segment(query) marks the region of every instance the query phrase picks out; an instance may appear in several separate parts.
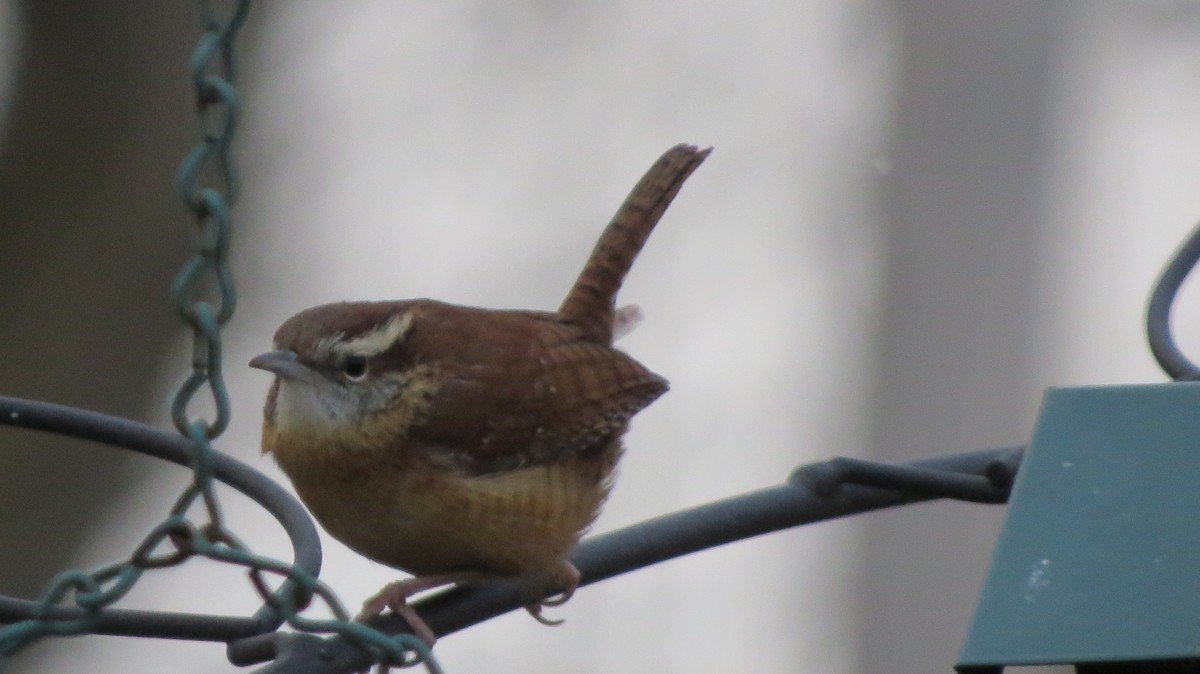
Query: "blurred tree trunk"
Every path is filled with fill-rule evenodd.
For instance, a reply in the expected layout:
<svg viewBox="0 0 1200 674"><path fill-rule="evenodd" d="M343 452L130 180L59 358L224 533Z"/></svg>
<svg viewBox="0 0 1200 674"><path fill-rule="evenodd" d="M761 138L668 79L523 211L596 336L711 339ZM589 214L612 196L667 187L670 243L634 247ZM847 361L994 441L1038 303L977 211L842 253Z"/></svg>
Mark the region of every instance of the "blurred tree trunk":
<svg viewBox="0 0 1200 674"><path fill-rule="evenodd" d="M186 59L199 29L193 6L182 2L29 0L21 5L23 47L0 154L0 328L3 332L0 393L64 403L142 419L148 406L166 403L151 397L164 348L177 330L167 299L168 282L188 251L187 214L174 197L171 183L175 167L195 137ZM35 597L49 577L67 564L88 530L136 476L138 461L124 452L31 432L2 430L0 446L0 592Z"/></svg>
<svg viewBox="0 0 1200 674"><path fill-rule="evenodd" d="M888 461L1026 442L1030 433L1040 385L1034 369L1036 349L1033 334L1038 244L1046 224L1043 185L1047 170L1047 126L1056 41L1062 37L1061 5L1031 0L992 3L951 0L903 0L897 3L902 39L898 100L889 160L893 168L885 197L886 233L883 310L877 339L871 449L876 457ZM869 518L861 603L865 630L861 672L950 672L966 631L1003 513L1002 509L958 504L914 507Z"/></svg>

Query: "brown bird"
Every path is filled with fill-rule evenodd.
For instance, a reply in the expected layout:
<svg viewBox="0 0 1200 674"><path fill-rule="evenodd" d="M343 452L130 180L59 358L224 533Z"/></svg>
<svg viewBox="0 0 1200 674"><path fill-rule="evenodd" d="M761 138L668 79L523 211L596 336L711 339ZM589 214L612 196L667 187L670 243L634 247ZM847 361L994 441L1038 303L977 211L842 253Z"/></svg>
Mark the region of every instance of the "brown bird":
<svg viewBox="0 0 1200 674"><path fill-rule="evenodd" d="M615 309L615 294L648 236L684 182L712 150L680 144L666 152L639 181L602 234L582 272L557 312L494 310L453 305L428 299L335 303L307 309L288 319L274 335L274 350L252 359L249 365L275 374L264 410L262 449L272 454L314 516L331 535L368 558L415 576L389 585L365 603L359 619L372 617L388 607L405 618L418 636L432 645L435 634L406 602L410 596L434 587L495 577L528 576L557 596L526 607L542 623L541 607L566 602L580 578L566 556L594 520L607 496L630 418L669 389L667 381L612 346L613 338L637 320L636 308Z"/></svg>

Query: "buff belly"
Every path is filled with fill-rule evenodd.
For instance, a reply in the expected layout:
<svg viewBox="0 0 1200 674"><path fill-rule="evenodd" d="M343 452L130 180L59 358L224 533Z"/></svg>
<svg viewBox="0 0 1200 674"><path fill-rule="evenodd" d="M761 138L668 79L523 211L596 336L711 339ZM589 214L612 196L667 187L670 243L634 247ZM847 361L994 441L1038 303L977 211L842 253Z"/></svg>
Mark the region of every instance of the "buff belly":
<svg viewBox="0 0 1200 674"><path fill-rule="evenodd" d="M593 521L607 493L609 473L619 450L616 443L601 456L537 466L483 476L465 476L414 463L404 466L387 465L347 471L345 465L315 465L275 451L278 460L313 515L329 533L361 555L413 574L471 571L510 575L555 569Z"/></svg>

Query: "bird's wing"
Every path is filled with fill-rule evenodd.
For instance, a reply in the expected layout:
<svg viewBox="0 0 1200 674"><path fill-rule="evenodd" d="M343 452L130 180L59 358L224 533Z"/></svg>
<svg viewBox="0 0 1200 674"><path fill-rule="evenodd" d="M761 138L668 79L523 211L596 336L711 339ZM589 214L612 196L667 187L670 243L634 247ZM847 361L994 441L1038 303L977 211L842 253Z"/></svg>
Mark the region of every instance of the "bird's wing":
<svg viewBox="0 0 1200 674"><path fill-rule="evenodd" d="M605 446L623 432L631 417L667 390L668 382L620 351L576 338L577 331L567 328L543 334L538 357L491 358L477 363L443 365L442 382L429 407L430 413L413 431L412 440L427 453L429 459L468 474L479 475L545 463L584 453Z"/></svg>

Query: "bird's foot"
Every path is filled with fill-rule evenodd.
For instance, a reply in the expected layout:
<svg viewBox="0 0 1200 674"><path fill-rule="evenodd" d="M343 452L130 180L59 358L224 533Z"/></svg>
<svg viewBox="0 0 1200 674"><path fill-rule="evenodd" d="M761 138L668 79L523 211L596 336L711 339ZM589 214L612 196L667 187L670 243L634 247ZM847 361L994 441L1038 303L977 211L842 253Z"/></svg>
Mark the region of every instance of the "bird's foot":
<svg viewBox="0 0 1200 674"><path fill-rule="evenodd" d="M436 635L414 608L408 604L408 599L417 594L447 585L470 582L478 579L478 574L466 573L446 573L412 577L390 583L373 596L365 601L354 621L365 623L389 608L409 625L415 635L431 648L436 641Z"/></svg>
<svg viewBox="0 0 1200 674"><path fill-rule="evenodd" d="M538 622L549 626L556 626L563 623L564 619L550 619L541 614L544 608L561 606L570 600L578 586L580 578L580 573L570 562L564 562L550 577L551 586L559 589L558 593L537 602L525 606L526 611Z"/></svg>

